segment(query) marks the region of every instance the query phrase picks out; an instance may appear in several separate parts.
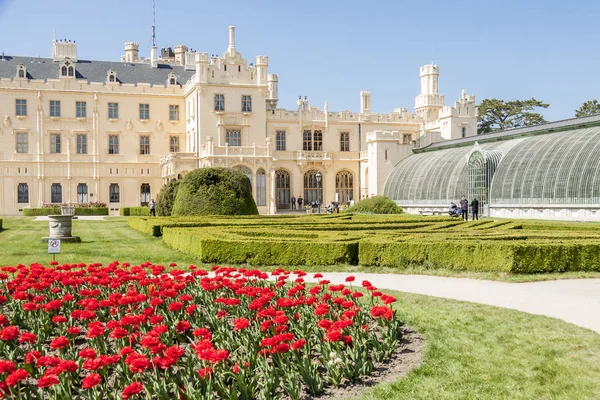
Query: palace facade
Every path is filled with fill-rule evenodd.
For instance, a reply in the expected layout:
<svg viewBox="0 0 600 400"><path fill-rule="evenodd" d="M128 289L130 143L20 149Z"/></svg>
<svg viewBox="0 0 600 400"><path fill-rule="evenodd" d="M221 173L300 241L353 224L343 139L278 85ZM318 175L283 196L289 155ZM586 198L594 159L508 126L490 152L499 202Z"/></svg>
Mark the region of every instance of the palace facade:
<svg viewBox="0 0 600 400"><path fill-rule="evenodd" d="M49 203L106 202L112 214L118 214L120 207L146 205L169 179L179 179L194 168L212 166L236 168L245 171L252 183L254 197L261 213L272 214L290 207L290 198L302 196L305 201L347 202L382 193L384 184L394 165L411 154L414 147L423 147L430 143L476 135L477 113L474 97L463 92L454 106L445 106L444 97L438 91L439 68L435 64L420 67L421 92L416 98L414 114L402 107L385 114L371 112L371 92L361 91L359 111L331 111L326 101L322 108L310 104L306 97L297 99L297 108L290 110L278 108L278 76L270 73L268 56L257 56L249 63L235 47L235 27L229 27L229 46L221 56L192 51L185 46L163 49L152 48L149 58L140 57L138 44L129 41L119 62L80 60L77 56L77 44L73 41L52 41L52 58L2 55L0 64L0 215L19 215L23 208L41 206ZM316 181L317 171L321 173L322 183Z"/></svg>

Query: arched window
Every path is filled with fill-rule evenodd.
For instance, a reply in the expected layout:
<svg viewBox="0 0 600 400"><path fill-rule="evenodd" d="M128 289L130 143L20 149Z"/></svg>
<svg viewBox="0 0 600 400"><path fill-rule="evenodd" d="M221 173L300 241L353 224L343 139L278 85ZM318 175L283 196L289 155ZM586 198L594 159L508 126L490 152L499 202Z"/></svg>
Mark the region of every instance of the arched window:
<svg viewBox="0 0 600 400"><path fill-rule="evenodd" d="M19 64L17 67L17 77L20 78L26 78L26 69L24 65L23 64Z"/></svg>
<svg viewBox="0 0 600 400"><path fill-rule="evenodd" d="M278 170L275 174L276 186L276 202L277 208L290 208L290 174L286 171L282 170Z"/></svg>
<svg viewBox="0 0 600 400"><path fill-rule="evenodd" d="M256 194L257 198L256 200L257 206L266 206L266 175L265 170L261 168L257 172L256 181Z"/></svg>
<svg viewBox="0 0 600 400"><path fill-rule="evenodd" d="M349 204L350 200L354 198L353 189L353 174L348 171L341 171L336 174L336 191L338 199L338 203L343 204Z"/></svg>
<svg viewBox="0 0 600 400"><path fill-rule="evenodd" d="M61 71L61 76L67 76L68 72L67 73L67 68L66 66L62 66Z"/></svg>
<svg viewBox="0 0 600 400"><path fill-rule="evenodd" d="M71 66L69 66L68 69L68 75L69 77L73 77L74 75L74 68Z"/></svg>
<svg viewBox="0 0 600 400"><path fill-rule="evenodd" d="M28 184L26 183L19 183L18 186L18 203L28 203L29 201Z"/></svg>
<svg viewBox="0 0 600 400"><path fill-rule="evenodd" d="M116 73L113 69L109 69L107 73L107 82L110 83L115 83L117 82Z"/></svg>
<svg viewBox="0 0 600 400"><path fill-rule="evenodd" d="M322 193L324 176L321 172L322 178L320 183L318 183L316 178L317 170L310 170L304 174L304 203L307 204L313 201L318 202L320 201L323 202Z"/></svg>
<svg viewBox="0 0 600 400"><path fill-rule="evenodd" d="M151 198L150 184L146 183L142 183L140 191L141 195L141 204L142 206L146 206L150 202Z"/></svg>
<svg viewBox="0 0 600 400"><path fill-rule="evenodd" d="M109 78L109 82L114 83L115 81L115 77L114 75L110 75Z"/></svg>
<svg viewBox="0 0 600 400"><path fill-rule="evenodd" d="M51 202L54 203L62 203L62 188L61 184L57 183L53 183L51 186Z"/></svg>
<svg viewBox="0 0 600 400"><path fill-rule="evenodd" d="M252 186L252 171L247 167L242 165L238 165L238 166L233 167L233 169L241 172L245 174L248 178Z"/></svg>
<svg viewBox="0 0 600 400"><path fill-rule="evenodd" d="M119 203L120 201L120 194L119 185L117 184L110 184L109 189L110 204L111 203Z"/></svg>
<svg viewBox="0 0 600 400"><path fill-rule="evenodd" d="M88 201L88 188L87 184L83 183L79 183L77 187L77 199L78 203L87 203Z"/></svg>
<svg viewBox="0 0 600 400"><path fill-rule="evenodd" d="M175 85L177 81L176 78L175 74L171 72L168 76L168 77L167 81L169 85Z"/></svg>

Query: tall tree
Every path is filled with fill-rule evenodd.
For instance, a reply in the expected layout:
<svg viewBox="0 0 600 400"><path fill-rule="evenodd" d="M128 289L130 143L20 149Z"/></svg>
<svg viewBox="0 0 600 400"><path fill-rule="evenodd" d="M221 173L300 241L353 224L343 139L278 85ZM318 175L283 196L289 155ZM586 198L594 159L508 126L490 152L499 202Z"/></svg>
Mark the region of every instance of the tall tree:
<svg viewBox="0 0 600 400"><path fill-rule="evenodd" d="M507 101L492 98L483 100L478 107L479 112L478 123L478 133L482 134L495 131L534 125L547 122L542 115L533 111L537 108L548 108L550 105L536 99Z"/></svg>
<svg viewBox="0 0 600 400"><path fill-rule="evenodd" d="M575 116L578 117L588 116L596 114L600 114L600 103L596 100L591 100L583 103L583 104L576 112Z"/></svg>

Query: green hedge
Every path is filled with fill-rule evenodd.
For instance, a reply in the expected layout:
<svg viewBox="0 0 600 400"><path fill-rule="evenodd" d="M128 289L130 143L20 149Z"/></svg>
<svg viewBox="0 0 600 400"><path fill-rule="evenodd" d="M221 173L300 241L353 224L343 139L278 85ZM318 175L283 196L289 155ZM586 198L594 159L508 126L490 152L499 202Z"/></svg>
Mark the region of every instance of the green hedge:
<svg viewBox="0 0 600 400"><path fill-rule="evenodd" d="M3 222L1 218L0 219L0 232L3 228L2 225L2 221Z"/></svg>
<svg viewBox="0 0 600 400"><path fill-rule="evenodd" d="M46 208L23 208L23 216L38 216L57 215L61 215L61 209L58 207L50 207ZM75 216L109 215L109 210L105 207L83 208L79 208L75 207Z"/></svg>
<svg viewBox="0 0 600 400"><path fill-rule="evenodd" d="M140 206L142 207L121 207L119 212L121 216L149 216L150 212L150 211L149 207L145 206Z"/></svg>
<svg viewBox="0 0 600 400"><path fill-rule="evenodd" d="M276 240L231 240L215 239L213 235L188 229L176 228L163 228L163 239L166 244L178 250L198 257L204 263L222 263L260 265L316 265L357 264L358 258L358 242L340 242L322 241L317 239L280 241Z"/></svg>

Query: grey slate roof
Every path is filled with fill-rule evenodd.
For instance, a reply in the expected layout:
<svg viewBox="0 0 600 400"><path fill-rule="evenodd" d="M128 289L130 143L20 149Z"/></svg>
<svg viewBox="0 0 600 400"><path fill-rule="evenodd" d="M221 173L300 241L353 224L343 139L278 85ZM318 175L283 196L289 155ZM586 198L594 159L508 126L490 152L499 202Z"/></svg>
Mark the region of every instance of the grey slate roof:
<svg viewBox="0 0 600 400"><path fill-rule="evenodd" d="M422 148L413 149L414 152L422 152L454 147L469 146L476 142L482 143L512 139L519 137L530 136L587 127L600 125L600 114L585 117L575 118L546 123L528 127L518 128L479 135L458 139L448 140L441 142L436 142Z"/></svg>
<svg viewBox="0 0 600 400"><path fill-rule="evenodd" d="M109 69L113 69L116 73L117 81L124 84L148 83L155 85L166 86L169 73L173 72L177 78L177 83L183 85L195 74L194 70L186 71L183 66L159 63L157 68L152 68L149 63L130 63L103 61L77 60L76 66L76 79L84 79L90 82L106 82ZM27 68L27 79L59 79L59 63L49 58L6 56L0 58L0 78L16 78L17 65L22 64Z"/></svg>

